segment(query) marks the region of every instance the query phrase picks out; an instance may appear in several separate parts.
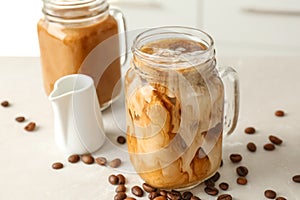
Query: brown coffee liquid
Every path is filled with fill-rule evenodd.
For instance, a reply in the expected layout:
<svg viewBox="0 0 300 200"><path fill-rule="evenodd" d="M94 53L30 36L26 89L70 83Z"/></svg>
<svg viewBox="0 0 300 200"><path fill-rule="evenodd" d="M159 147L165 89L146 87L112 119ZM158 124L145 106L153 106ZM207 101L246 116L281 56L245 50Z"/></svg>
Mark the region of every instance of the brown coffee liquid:
<svg viewBox="0 0 300 200"><path fill-rule="evenodd" d="M101 106L113 99L118 95L121 88L118 82L121 76L120 67L120 61L119 56L107 66L102 66L100 58L111 55L119 55L119 43L116 39L112 41L109 49L96 52L102 54L99 56L91 56L89 62L85 60L97 45L114 35L118 33L118 28L116 20L112 16L108 15L106 18L99 22L84 26L63 26L53 23L49 23L42 18L38 23L38 32L42 67L45 90L48 96L53 89L55 81L61 77L66 75L80 73L87 74L93 77L96 87L98 98ZM100 70L104 70L100 77L94 77L93 75L98 75ZM82 62L85 62L89 65L82 67Z"/></svg>

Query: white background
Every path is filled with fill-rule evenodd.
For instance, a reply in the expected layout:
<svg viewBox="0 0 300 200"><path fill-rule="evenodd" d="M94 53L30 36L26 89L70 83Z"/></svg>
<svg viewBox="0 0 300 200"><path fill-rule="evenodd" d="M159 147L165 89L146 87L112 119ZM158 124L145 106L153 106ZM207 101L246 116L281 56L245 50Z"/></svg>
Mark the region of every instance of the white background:
<svg viewBox="0 0 300 200"><path fill-rule="evenodd" d="M188 26L202 29L212 35L216 42L216 48L219 55L270 55L300 55L300 2L297 0L266 0L262 2L259 0L198 0L108 0L112 7L117 7L121 9L127 19L128 30L133 30L139 28L144 28L167 25L177 25ZM0 22L1 26L0 37L0 56L39 56L39 49L37 33L37 22L42 16L42 0L16 0L14 1L2 1L0 5ZM245 12L244 9L255 9L274 12L275 14L249 12ZM276 14L277 11L286 13L295 12L295 15L284 14L286 15Z"/></svg>
<svg viewBox="0 0 300 200"><path fill-rule="evenodd" d="M38 19L42 16L41 8L42 8L42 0L17 0L13 1L7 0L9 1L1 1L0 8L0 22L1 26L0 41L0 56L38 56L39 54L37 31L36 27Z"/></svg>

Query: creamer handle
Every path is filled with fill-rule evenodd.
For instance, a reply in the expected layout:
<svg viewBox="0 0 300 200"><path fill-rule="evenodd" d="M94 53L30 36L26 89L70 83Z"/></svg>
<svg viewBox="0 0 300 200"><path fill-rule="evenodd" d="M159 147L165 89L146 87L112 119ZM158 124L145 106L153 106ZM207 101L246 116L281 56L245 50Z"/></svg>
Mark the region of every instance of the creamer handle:
<svg viewBox="0 0 300 200"><path fill-rule="evenodd" d="M239 89L239 82L237 72L231 67L220 67L219 70L220 76L223 82L224 88L225 99L224 112L224 116L223 131L224 135L227 134L231 134L234 130L237 124L238 117L239 113L239 100L240 96Z"/></svg>
<svg viewBox="0 0 300 200"><path fill-rule="evenodd" d="M115 8L111 8L110 10L110 14L117 20L118 26L118 28L119 38L121 42L123 39L122 45L120 45L121 58L121 65L124 66L127 60L127 34L126 21L124 16L122 12L119 10Z"/></svg>

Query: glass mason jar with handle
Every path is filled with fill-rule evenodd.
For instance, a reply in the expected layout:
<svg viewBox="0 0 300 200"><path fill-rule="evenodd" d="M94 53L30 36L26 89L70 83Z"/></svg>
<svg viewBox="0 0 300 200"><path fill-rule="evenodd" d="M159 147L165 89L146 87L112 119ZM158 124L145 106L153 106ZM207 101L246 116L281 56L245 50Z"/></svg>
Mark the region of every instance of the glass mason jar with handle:
<svg viewBox="0 0 300 200"><path fill-rule="evenodd" d="M213 39L207 34L199 30L185 27L161 27L148 30L142 33L135 38L132 49L133 55L130 68L127 72L125 79L125 92L127 139L128 149L131 161L138 174L151 186L166 189L186 189L196 185L212 176L219 168L222 157L222 135L231 133L234 129L237 122L239 102L239 91L237 73L230 67L217 68L216 63L214 44Z"/></svg>
<svg viewBox="0 0 300 200"><path fill-rule="evenodd" d="M119 95L121 88L120 81L121 75L120 64L120 38L124 41L126 47L126 37L121 37L117 34L126 31L124 18L121 12L115 9L110 9L106 0L43 0L43 9L44 17L40 19L37 26L40 48L40 52L43 76L44 86L47 96L52 91L55 81L61 77L66 75L80 73L90 75L94 80L100 105L102 109L108 107Z"/></svg>

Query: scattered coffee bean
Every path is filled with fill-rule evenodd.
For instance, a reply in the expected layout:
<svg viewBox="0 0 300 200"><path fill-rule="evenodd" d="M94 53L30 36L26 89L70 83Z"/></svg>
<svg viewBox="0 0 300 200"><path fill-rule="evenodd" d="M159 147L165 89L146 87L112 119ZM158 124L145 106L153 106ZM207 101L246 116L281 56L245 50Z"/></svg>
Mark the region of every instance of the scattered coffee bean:
<svg viewBox="0 0 300 200"><path fill-rule="evenodd" d="M152 200L153 199L159 196L160 195L156 192L151 192L148 194L148 198Z"/></svg>
<svg viewBox="0 0 300 200"><path fill-rule="evenodd" d="M108 181L113 185L117 185L119 182L119 178L115 175L111 175L108 177Z"/></svg>
<svg viewBox="0 0 300 200"><path fill-rule="evenodd" d="M214 187L215 186L215 182L211 179L207 179L209 180L205 180L204 184L208 187Z"/></svg>
<svg viewBox="0 0 300 200"><path fill-rule="evenodd" d="M187 192L183 192L182 197L183 200L189 200L193 197L193 193L189 191L185 191Z"/></svg>
<svg viewBox="0 0 300 200"><path fill-rule="evenodd" d="M152 192L156 192L157 190L157 189L146 183L144 183L143 182L142 187L145 191L149 193Z"/></svg>
<svg viewBox="0 0 300 200"><path fill-rule="evenodd" d="M132 194L133 194L138 197L142 197L144 193L142 189L138 186L133 186L131 189Z"/></svg>
<svg viewBox="0 0 300 200"><path fill-rule="evenodd" d="M243 177L247 176L248 172L248 169L247 168L243 166L238 166L240 167L237 167L236 171L238 175Z"/></svg>
<svg viewBox="0 0 300 200"><path fill-rule="evenodd" d="M174 200L181 200L182 198L181 193L180 192L175 190L171 190L171 191L167 193L167 199Z"/></svg>
<svg viewBox="0 0 300 200"><path fill-rule="evenodd" d="M205 186L204 191L209 195L215 196L218 195L219 192L217 188L213 187L206 187Z"/></svg>
<svg viewBox="0 0 300 200"><path fill-rule="evenodd" d="M237 179L237 183L241 185L246 185L248 181L247 180L245 177L238 177Z"/></svg>
<svg viewBox="0 0 300 200"><path fill-rule="evenodd" d="M279 138L273 135L271 135L270 134L269 139L273 144L279 145L282 144L282 140Z"/></svg>
<svg viewBox="0 0 300 200"><path fill-rule="evenodd" d="M223 182L219 184L219 188L225 191L228 190L229 186L229 184L225 182Z"/></svg>
<svg viewBox="0 0 300 200"><path fill-rule="evenodd" d="M297 175L293 176L292 180L297 183L300 183L300 175Z"/></svg>
<svg viewBox="0 0 300 200"><path fill-rule="evenodd" d="M97 157L95 160L95 162L99 165L105 166L107 162L107 159L104 157Z"/></svg>
<svg viewBox="0 0 300 200"><path fill-rule="evenodd" d="M124 175L120 174L117 175L118 180L118 184L125 184L126 182L126 177L125 179Z"/></svg>
<svg viewBox="0 0 300 200"><path fill-rule="evenodd" d="M52 168L55 169L59 169L63 168L63 164L60 162L56 162L52 164Z"/></svg>
<svg viewBox="0 0 300 200"><path fill-rule="evenodd" d="M121 160L118 158L115 159L111 161L110 160L109 166L113 168L118 168L121 164Z"/></svg>
<svg viewBox="0 0 300 200"><path fill-rule="evenodd" d="M168 192L165 190L160 190L159 193L161 196L165 196L166 197Z"/></svg>
<svg viewBox="0 0 300 200"><path fill-rule="evenodd" d="M167 197L165 196L159 196L153 199L154 200L167 200Z"/></svg>
<svg viewBox="0 0 300 200"><path fill-rule="evenodd" d="M120 144L125 144L126 142L126 138L123 136L118 136L117 138L117 142Z"/></svg>
<svg viewBox="0 0 300 200"><path fill-rule="evenodd" d="M119 192L114 196L114 200L124 200L127 196L125 192Z"/></svg>
<svg viewBox="0 0 300 200"><path fill-rule="evenodd" d="M132 197L128 197L123 200L136 200L136 199Z"/></svg>
<svg viewBox="0 0 300 200"><path fill-rule="evenodd" d="M255 144L253 142L249 142L247 145L247 149L251 152L255 152L257 148Z"/></svg>
<svg viewBox="0 0 300 200"><path fill-rule="evenodd" d="M2 104L1 105L4 107L8 107L10 105L8 101L4 101L0 103Z"/></svg>
<svg viewBox="0 0 300 200"><path fill-rule="evenodd" d="M80 160L80 156L76 154L72 155L71 154L68 158L68 161L71 163L76 163Z"/></svg>
<svg viewBox="0 0 300 200"><path fill-rule="evenodd" d="M202 200L200 198L196 196L193 196L189 199L192 200Z"/></svg>
<svg viewBox="0 0 300 200"><path fill-rule="evenodd" d="M117 186L115 190L115 192L118 192L116 193L121 192L126 192L126 188L124 184L121 184Z"/></svg>
<svg viewBox="0 0 300 200"><path fill-rule="evenodd" d="M270 143L268 143L264 145L264 149L268 151L273 151L275 148L274 144Z"/></svg>
<svg viewBox="0 0 300 200"><path fill-rule="evenodd" d="M266 198L272 199L276 198L276 194L277 195L275 191L271 190L265 190L264 194Z"/></svg>
<svg viewBox="0 0 300 200"><path fill-rule="evenodd" d="M221 168L223 165L223 160L221 160L220 165Z"/></svg>
<svg viewBox="0 0 300 200"><path fill-rule="evenodd" d="M21 116L17 117L14 119L18 122L24 122L25 121L25 117Z"/></svg>
<svg viewBox="0 0 300 200"><path fill-rule="evenodd" d="M232 196L228 194L223 194L219 196L218 196L217 200L232 200Z"/></svg>
<svg viewBox="0 0 300 200"><path fill-rule="evenodd" d="M288 200L286 198L282 197L278 197L274 200Z"/></svg>
<svg viewBox="0 0 300 200"><path fill-rule="evenodd" d="M86 164L93 164L94 163L94 159L93 156L90 155L90 154L86 154L81 156L81 160Z"/></svg>
<svg viewBox="0 0 300 200"><path fill-rule="evenodd" d="M254 127L248 127L243 131L247 134L254 134L256 131Z"/></svg>
<svg viewBox="0 0 300 200"><path fill-rule="evenodd" d="M276 112L275 110L275 115L279 117L283 117L285 114L286 113L282 110L277 110Z"/></svg>
<svg viewBox="0 0 300 200"><path fill-rule="evenodd" d="M239 154L232 154L230 155L230 159L233 163L237 163L241 161L242 160L242 156Z"/></svg>
<svg viewBox="0 0 300 200"><path fill-rule="evenodd" d="M36 126L36 124L37 123L31 122L27 124L24 129L27 131L29 131L29 132L34 130Z"/></svg>
<svg viewBox="0 0 300 200"><path fill-rule="evenodd" d="M215 182L217 182L218 181L220 177L220 173L218 172L216 172L210 179Z"/></svg>

